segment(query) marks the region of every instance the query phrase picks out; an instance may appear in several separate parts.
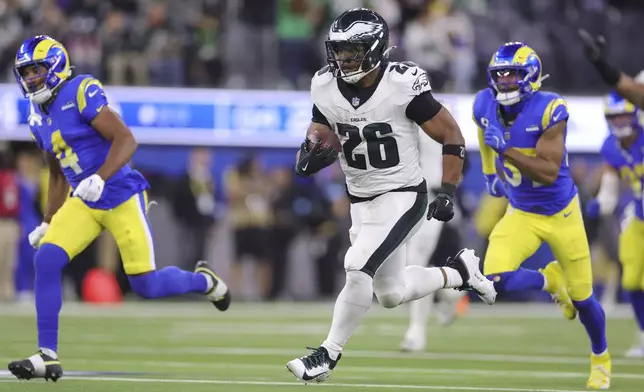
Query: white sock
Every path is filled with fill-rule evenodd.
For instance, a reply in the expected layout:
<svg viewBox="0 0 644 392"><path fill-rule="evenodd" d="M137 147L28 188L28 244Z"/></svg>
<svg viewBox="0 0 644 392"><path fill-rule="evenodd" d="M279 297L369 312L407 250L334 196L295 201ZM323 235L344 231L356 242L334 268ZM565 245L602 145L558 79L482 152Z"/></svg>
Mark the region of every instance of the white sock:
<svg viewBox="0 0 644 392"><path fill-rule="evenodd" d="M321 345L328 350L331 359L336 360L338 355L342 352L343 347L358 327L371 304L373 296L373 279L366 274L360 271L348 271L345 285L338 297L335 304L332 323L328 336Z"/></svg>
<svg viewBox="0 0 644 392"><path fill-rule="evenodd" d="M44 348L40 348L40 351L44 354L54 359L57 359L57 353L54 351L50 349Z"/></svg>
<svg viewBox="0 0 644 392"><path fill-rule="evenodd" d="M411 265L406 267L404 271L405 291L401 303L409 302L424 297L445 287L458 287L462 285L462 280L457 271L447 267L441 268L431 267L427 268L418 266ZM453 276L452 272L456 274Z"/></svg>
<svg viewBox="0 0 644 392"><path fill-rule="evenodd" d="M434 298L433 292L424 297L409 303L410 311L410 328L418 331L422 331L422 334L425 335L426 328L431 310L433 306Z"/></svg>
<svg viewBox="0 0 644 392"><path fill-rule="evenodd" d="M448 267L442 267L440 268L445 274L445 279L446 279L445 283L444 288L456 288L460 287L465 283L462 278L459 272L455 269Z"/></svg>
<svg viewBox="0 0 644 392"><path fill-rule="evenodd" d="M214 279L209 274L203 273L202 272L203 277L204 275L207 281L207 286L206 293L210 292L214 286Z"/></svg>

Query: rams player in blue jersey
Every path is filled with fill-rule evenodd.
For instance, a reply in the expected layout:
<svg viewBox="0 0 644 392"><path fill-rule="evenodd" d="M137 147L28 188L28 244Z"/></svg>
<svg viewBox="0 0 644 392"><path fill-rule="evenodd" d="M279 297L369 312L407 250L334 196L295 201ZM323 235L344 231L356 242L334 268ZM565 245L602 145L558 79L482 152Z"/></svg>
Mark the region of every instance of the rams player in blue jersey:
<svg viewBox="0 0 644 392"><path fill-rule="evenodd" d="M39 377L56 381L63 373L57 354L59 313L62 306L61 276L63 267L92 242L105 228L111 232L119 248L125 271L135 292L145 298L158 298L191 293L203 293L220 310L226 310L230 303L229 290L205 262L198 262L194 273L171 267L156 270L152 238L147 215L146 190L150 187L142 175L127 165L138 146L131 132L116 114L110 109L101 83L90 75L73 76L69 56L62 44L48 36L40 35L24 41L17 52L14 69L15 76L26 98L30 100L31 109L29 120L32 135L38 146L45 151L50 174L47 204L43 223L29 235L29 242L38 249L35 258L35 302L37 314L38 342L39 351L28 358L9 363L9 370L20 379ZM69 184L73 190L69 198Z"/></svg>
<svg viewBox="0 0 644 392"><path fill-rule="evenodd" d="M490 193L496 196L506 195L509 201L508 209L491 233L484 266L484 274L494 281L497 291L509 291L535 289L548 291L562 307L566 318L573 320L578 312L592 342L591 374L586 387L605 390L610 385L611 361L607 348L604 311L592 292L592 274L590 254L576 187L569 172L567 151L565 147L568 113L566 101L557 94L540 91L543 76L541 61L533 49L520 42L503 44L492 57L488 69L488 80L490 88L480 91L476 96L473 107L473 118L479 129L479 139L484 172ZM549 263L543 270L537 271L520 268L521 264L539 248L543 241L549 245L558 261Z"/></svg>
<svg viewBox="0 0 644 392"><path fill-rule="evenodd" d="M644 129L640 118L641 110L614 91L606 98L605 115L610 132L601 149L601 154L604 160L600 189L596 197L587 204L587 215L591 217L607 216L613 213L619 201L620 187L620 179L630 184L633 200L627 209L630 211L622 225L623 229L619 242L619 258L622 265L622 285L630 294L632 307L640 329L640 343L626 352L626 357L644 358L644 210L642 194L644 170L643 166L644 156Z"/></svg>

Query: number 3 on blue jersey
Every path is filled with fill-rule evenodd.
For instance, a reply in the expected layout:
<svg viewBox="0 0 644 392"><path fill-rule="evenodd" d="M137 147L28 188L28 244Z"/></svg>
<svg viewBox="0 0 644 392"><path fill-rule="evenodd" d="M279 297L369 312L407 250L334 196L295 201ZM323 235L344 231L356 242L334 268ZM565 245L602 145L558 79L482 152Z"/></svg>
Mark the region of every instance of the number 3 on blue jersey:
<svg viewBox="0 0 644 392"><path fill-rule="evenodd" d="M71 168L76 175L82 173L82 170L78 163L79 161L78 155L74 153L71 147L67 145L67 144L63 138L60 130L56 130L56 131L52 133L51 140L54 153L60 164L63 169L67 168Z"/></svg>

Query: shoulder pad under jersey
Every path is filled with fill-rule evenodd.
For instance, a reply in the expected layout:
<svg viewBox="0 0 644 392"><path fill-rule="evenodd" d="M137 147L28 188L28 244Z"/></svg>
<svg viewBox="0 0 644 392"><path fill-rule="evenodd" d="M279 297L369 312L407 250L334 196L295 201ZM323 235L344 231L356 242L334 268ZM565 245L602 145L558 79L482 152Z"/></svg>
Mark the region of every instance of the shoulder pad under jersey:
<svg viewBox="0 0 644 392"><path fill-rule="evenodd" d="M431 91L431 85L426 71L413 62L406 61L404 62L392 62L388 64L385 76L389 78L394 85L396 85L398 90L403 92L408 95L414 96L419 95L424 92Z"/></svg>

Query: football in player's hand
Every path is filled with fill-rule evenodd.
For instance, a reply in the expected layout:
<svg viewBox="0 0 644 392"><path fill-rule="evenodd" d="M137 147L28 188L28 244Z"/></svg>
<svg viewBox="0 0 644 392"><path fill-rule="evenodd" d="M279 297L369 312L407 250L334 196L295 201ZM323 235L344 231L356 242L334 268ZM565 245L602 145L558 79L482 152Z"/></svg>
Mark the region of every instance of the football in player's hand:
<svg viewBox="0 0 644 392"><path fill-rule="evenodd" d="M322 147L332 146L337 152L341 152L342 147L339 139L337 135L333 131L326 129L322 130L317 130L312 134L311 141L313 143L318 140L320 140L323 142Z"/></svg>

